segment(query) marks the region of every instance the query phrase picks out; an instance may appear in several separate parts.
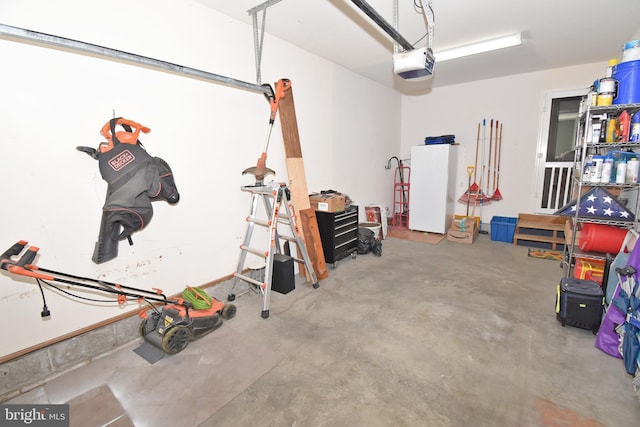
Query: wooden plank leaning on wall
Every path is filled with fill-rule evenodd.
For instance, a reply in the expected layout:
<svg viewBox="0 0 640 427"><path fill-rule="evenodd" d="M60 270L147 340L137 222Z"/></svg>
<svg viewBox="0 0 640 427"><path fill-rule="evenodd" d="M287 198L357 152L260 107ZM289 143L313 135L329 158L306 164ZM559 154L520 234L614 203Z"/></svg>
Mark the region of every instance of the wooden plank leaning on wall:
<svg viewBox="0 0 640 427"><path fill-rule="evenodd" d="M301 234L318 281L327 278L328 274L315 213L310 204L298 129L292 88L289 80L283 79L285 86L285 95L278 105L285 151L287 172L289 180L289 187L293 202L295 214L301 227Z"/></svg>

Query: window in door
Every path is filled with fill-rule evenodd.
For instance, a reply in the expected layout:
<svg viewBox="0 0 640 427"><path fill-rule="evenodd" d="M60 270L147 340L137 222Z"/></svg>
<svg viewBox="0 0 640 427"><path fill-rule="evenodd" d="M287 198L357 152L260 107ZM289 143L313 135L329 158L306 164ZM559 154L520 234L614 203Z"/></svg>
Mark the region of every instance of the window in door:
<svg viewBox="0 0 640 427"><path fill-rule="evenodd" d="M577 124L580 101L582 97L571 97L567 98L556 98L552 100L550 116L550 121L546 162L556 162L573 161L574 157L574 147L576 139Z"/></svg>
<svg viewBox="0 0 640 427"><path fill-rule="evenodd" d="M542 138L539 145L538 164L538 185L536 209L538 213L553 213L570 201L571 173L573 162L580 102L584 94L582 90L552 94L547 95L547 106L545 113L544 127L541 131Z"/></svg>

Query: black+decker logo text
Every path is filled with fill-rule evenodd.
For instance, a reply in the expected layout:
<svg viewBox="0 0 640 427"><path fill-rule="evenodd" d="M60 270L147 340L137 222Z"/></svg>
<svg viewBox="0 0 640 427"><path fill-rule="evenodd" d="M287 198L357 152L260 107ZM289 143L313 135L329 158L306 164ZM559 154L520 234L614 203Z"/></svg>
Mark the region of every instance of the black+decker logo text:
<svg viewBox="0 0 640 427"><path fill-rule="evenodd" d="M135 160L135 156L128 150L125 150L120 153L108 161L109 166L115 171L119 171L120 170Z"/></svg>

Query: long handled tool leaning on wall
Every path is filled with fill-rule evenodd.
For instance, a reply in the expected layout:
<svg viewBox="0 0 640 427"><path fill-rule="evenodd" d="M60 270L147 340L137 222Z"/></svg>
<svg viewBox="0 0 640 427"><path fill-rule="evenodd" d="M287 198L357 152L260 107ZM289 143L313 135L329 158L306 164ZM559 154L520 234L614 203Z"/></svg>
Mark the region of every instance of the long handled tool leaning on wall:
<svg viewBox="0 0 640 427"><path fill-rule="evenodd" d="M499 201L503 199L503 198L499 190L499 186L501 154L502 138L502 133L503 123L500 123L499 139L498 137L496 140L497 149L495 150L497 154L497 170L495 174L495 189L491 197L491 199L495 201ZM496 125L496 134L497 132L497 123Z"/></svg>
<svg viewBox="0 0 640 427"><path fill-rule="evenodd" d="M472 216L475 216L475 210L477 205L480 204L479 225L479 233L484 234L488 234L487 231L482 229L482 217L483 207L491 203L490 198L482 191L483 185L483 177L485 173L486 167L485 161L486 139L486 119L483 119L482 145L482 149L481 160L482 170L480 176L479 188L474 201L474 206L472 212ZM492 127L490 127L490 135L489 140L491 140L491 131Z"/></svg>
<svg viewBox="0 0 640 427"><path fill-rule="evenodd" d="M466 204L466 216L470 216L474 217L478 206L480 207L479 222L482 227L482 208L486 205L490 204L494 201L499 201L503 199L499 189L499 183L501 159L502 133L503 123L493 119L489 119L489 139L488 156L486 156L486 133L487 119L483 119L482 123L478 123L475 158L475 165L467 167L468 179L468 187L466 191L457 201ZM478 169L480 169L480 181L476 182ZM488 235L487 231L480 229L480 233ZM472 207L471 213L468 212L471 205ZM494 121L495 123L495 133L494 130ZM486 176L486 184L484 180ZM487 187L483 190L483 186Z"/></svg>
<svg viewBox="0 0 640 427"><path fill-rule="evenodd" d="M250 167L246 169L242 172L243 175L248 173L254 175L256 181L254 185L259 186L263 184L265 176L269 174L275 175L275 171L266 167L267 153L271 135L278 109L281 98L284 98L286 85L290 82L285 79L277 81L275 90L265 91L265 95L270 105L270 112L267 136L263 150L257 161L256 166ZM263 87L267 88L271 88L269 84L264 84Z"/></svg>

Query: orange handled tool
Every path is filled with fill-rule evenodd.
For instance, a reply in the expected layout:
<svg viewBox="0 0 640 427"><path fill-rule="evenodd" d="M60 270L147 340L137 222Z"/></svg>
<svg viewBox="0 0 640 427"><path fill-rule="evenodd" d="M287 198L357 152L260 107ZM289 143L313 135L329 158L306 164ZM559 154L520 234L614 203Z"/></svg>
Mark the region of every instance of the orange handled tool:
<svg viewBox="0 0 640 427"><path fill-rule="evenodd" d="M0 260L0 268L8 271L14 274L47 280L53 280L52 276L47 275L32 271L30 267L36 256L40 248L33 246L29 247L25 253L16 260L12 260L11 257L18 255L28 243L27 241L21 240L5 251Z"/></svg>
<svg viewBox="0 0 640 427"><path fill-rule="evenodd" d="M291 83L289 79L281 79L276 84L275 91L270 91L270 95L265 94L270 105L270 113L267 137L266 139L264 148L259 158L257 159L256 166L250 167L243 171L243 175L249 173L254 175L256 180L256 185L262 185L264 181L264 177L268 174L274 174L276 172L266 166L267 154L270 138L277 113L280 100L284 98L286 90L290 89ZM262 85L266 87L270 85Z"/></svg>
<svg viewBox="0 0 640 427"><path fill-rule="evenodd" d="M129 144L137 144L140 132L146 133L150 132L150 128L149 128L131 120L123 118L118 118L115 123L115 126L120 125L126 130L124 131L118 131L114 133L119 142ZM100 133L108 142L104 143L99 144L99 152L104 153L110 151L113 147L113 140L111 132L111 121L108 121L101 129Z"/></svg>

